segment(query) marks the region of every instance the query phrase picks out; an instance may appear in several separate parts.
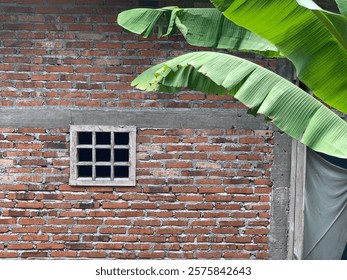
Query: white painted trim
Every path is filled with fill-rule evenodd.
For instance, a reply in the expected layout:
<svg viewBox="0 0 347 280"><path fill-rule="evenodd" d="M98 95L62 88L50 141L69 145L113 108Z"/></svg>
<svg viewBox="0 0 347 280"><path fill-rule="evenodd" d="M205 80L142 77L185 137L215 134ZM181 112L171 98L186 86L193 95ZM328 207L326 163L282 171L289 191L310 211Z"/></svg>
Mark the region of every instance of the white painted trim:
<svg viewBox="0 0 347 280"><path fill-rule="evenodd" d="M136 186L136 127L130 126L122 126L78 125L70 125L70 175L69 184L77 186ZM129 150L129 160L128 164L129 168L129 178L117 178L106 180L95 178L95 167L97 164L95 160L95 150L93 147L96 146L95 139L95 132L109 132L113 133L122 132L129 132L129 142L128 146ZM93 159L92 163L93 167L93 178L78 178L77 169L78 164L77 163L77 132L93 132L93 141L92 145L93 150ZM114 148L115 147L122 147L117 145L112 145L114 141L111 141L110 147L111 151L111 155ZM113 167L119 165L113 162L113 157L111 156L111 160L109 164ZM114 173L112 171L111 175Z"/></svg>

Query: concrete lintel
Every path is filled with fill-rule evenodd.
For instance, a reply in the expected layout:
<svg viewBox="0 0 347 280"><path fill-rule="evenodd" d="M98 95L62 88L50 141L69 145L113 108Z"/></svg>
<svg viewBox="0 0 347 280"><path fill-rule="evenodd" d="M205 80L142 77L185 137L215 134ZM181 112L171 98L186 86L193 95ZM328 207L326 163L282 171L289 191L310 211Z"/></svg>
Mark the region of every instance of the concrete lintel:
<svg viewBox="0 0 347 280"><path fill-rule="evenodd" d="M110 110L102 109L85 109L81 110L75 109L26 108L2 108L0 111L0 127L41 127L48 128L67 127L71 124L80 125L95 125L99 124L106 125L122 125L135 126L139 128L189 128L204 129L215 128L228 129L232 128L237 129L271 129L272 125L263 121L262 117L254 117L241 110L224 110L202 109L157 109L159 110L121 109Z"/></svg>

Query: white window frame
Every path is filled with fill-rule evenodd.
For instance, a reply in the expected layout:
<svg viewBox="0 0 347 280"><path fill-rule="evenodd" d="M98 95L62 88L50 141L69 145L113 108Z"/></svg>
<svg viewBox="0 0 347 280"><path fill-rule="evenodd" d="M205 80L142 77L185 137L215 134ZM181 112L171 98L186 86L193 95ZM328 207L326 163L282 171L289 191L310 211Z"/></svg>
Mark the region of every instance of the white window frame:
<svg viewBox="0 0 347 280"><path fill-rule="evenodd" d="M69 184L77 186L136 186L136 127L130 126L111 126L89 125L70 125L70 175ZM111 167L111 179L96 178L96 166L106 164L96 162L96 148L103 147L96 145L96 132L111 132L111 144L107 145L111 150L111 158L109 162L107 162ZM129 177L125 178L113 178L114 176L113 167L120 165L125 166L124 162L122 163L116 163L114 160L114 154L112 151L116 148L122 148L129 149L129 159L127 163L129 167ZM78 148L92 148L92 159L91 163L92 167L92 178L78 177L77 167L82 164L78 162ZM115 145L114 133L118 132L124 132L129 133L129 145ZM78 145L78 132L92 132L92 145Z"/></svg>

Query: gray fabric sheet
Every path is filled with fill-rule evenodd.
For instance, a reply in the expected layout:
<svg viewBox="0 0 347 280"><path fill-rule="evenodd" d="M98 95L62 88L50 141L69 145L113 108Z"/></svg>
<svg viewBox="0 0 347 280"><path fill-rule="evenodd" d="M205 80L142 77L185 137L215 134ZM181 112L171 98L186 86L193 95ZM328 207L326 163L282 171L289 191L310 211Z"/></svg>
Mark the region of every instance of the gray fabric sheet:
<svg viewBox="0 0 347 280"><path fill-rule="evenodd" d="M304 198L305 209L304 216L304 259L319 260L333 260L341 259L347 240L347 170L337 166L327 161L311 150L307 150L307 159L306 182Z"/></svg>

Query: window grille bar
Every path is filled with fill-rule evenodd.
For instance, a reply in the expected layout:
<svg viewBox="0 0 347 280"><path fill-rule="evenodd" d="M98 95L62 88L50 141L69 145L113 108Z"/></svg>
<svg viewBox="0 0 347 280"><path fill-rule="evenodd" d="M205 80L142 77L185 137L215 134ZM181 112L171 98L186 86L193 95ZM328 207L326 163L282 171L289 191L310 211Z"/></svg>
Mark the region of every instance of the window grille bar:
<svg viewBox="0 0 347 280"><path fill-rule="evenodd" d="M128 149L131 147L128 145L114 145L114 147L113 145L114 149Z"/></svg>
<svg viewBox="0 0 347 280"><path fill-rule="evenodd" d="M95 166L96 160L96 151L95 147L96 143L96 133L97 132L93 131L92 138L92 147L93 145L92 152L92 165L93 163L92 170L92 180L95 181L96 177L96 164Z"/></svg>
<svg viewBox="0 0 347 280"><path fill-rule="evenodd" d="M111 180L114 180L114 175L115 177L114 171L114 167L113 169L114 163L114 152L111 148L110 152L111 154L110 164L111 162ZM114 147L115 143L115 137L114 132L111 132L111 147Z"/></svg>

